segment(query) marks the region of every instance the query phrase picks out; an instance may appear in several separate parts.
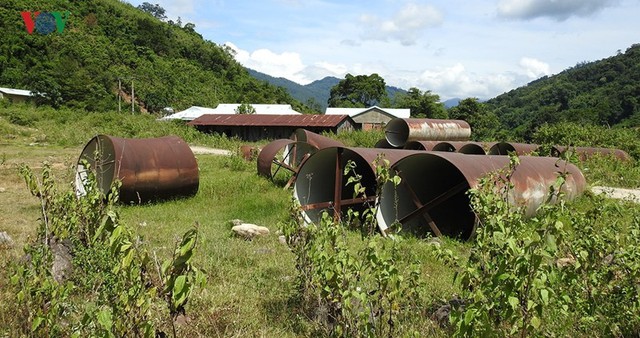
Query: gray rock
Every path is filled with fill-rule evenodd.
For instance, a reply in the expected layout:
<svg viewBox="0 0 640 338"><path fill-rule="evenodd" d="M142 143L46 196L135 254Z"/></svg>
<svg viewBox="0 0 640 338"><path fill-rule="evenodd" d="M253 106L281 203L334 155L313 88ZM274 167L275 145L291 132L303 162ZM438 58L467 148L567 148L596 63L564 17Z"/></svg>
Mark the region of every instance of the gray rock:
<svg viewBox="0 0 640 338"><path fill-rule="evenodd" d="M270 233L269 229L265 227L247 223L244 223L239 225L234 226L231 230L237 235L246 239L252 239L257 236L262 236L267 235Z"/></svg>
<svg viewBox="0 0 640 338"><path fill-rule="evenodd" d="M431 318L438 323L442 327L446 327L449 323L449 319L452 309L458 309L463 310L465 306L465 301L455 296L445 304L441 306L432 314Z"/></svg>
<svg viewBox="0 0 640 338"><path fill-rule="evenodd" d="M13 246L13 239L9 236L7 232L3 231L4 232L0 232L0 246L4 246L9 247Z"/></svg>
<svg viewBox="0 0 640 338"><path fill-rule="evenodd" d="M278 238L279 242L284 245L287 245L286 237L284 235L280 235Z"/></svg>
<svg viewBox="0 0 640 338"><path fill-rule="evenodd" d="M434 313L432 317L433 320L437 322L440 326L446 326L449 322L449 317L451 312L451 308L452 308L450 304L445 304L438 308Z"/></svg>
<svg viewBox="0 0 640 338"><path fill-rule="evenodd" d="M61 283L68 279L71 275L73 270L71 250L71 244L69 240L60 241L55 237L50 240L50 246L54 259L51 269L52 276L56 282Z"/></svg>
<svg viewBox="0 0 640 338"><path fill-rule="evenodd" d="M6 192L6 188L2 187L0 187L0 193Z"/></svg>

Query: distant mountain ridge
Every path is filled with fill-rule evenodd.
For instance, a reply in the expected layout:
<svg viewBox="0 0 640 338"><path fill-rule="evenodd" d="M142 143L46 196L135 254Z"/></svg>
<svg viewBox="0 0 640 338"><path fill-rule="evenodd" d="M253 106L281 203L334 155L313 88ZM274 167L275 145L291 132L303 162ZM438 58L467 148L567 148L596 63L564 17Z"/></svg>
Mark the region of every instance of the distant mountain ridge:
<svg viewBox="0 0 640 338"><path fill-rule="evenodd" d="M265 81L273 85L282 87L286 89L292 97L305 104L313 108L318 108L322 113L326 110L331 88L338 84L342 79L330 76L312 82L306 85L302 85L282 77L275 77L247 68L248 71L251 76L261 81ZM388 95L391 100L399 93L406 93L406 90L392 86L386 86L386 90Z"/></svg>

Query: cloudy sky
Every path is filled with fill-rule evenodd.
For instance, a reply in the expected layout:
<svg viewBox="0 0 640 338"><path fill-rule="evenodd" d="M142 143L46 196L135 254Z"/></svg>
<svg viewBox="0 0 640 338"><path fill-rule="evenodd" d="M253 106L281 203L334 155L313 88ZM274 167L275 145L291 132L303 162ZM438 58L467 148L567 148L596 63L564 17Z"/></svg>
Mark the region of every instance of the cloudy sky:
<svg viewBox="0 0 640 338"><path fill-rule="evenodd" d="M191 22L205 39L221 44L226 44L236 50L236 59L245 66L278 77L282 77L304 84L329 76L343 77L347 73L354 75L378 73L388 84L406 89L413 87L439 94L441 99L475 97L487 99L525 84L541 76L555 74L582 61L593 61L612 56L640 41L640 0L418 0L413 1L397 0L263 0L259 1L229 0L146 0L164 7L170 20L180 17L183 23ZM127 0L138 6L143 0Z"/></svg>

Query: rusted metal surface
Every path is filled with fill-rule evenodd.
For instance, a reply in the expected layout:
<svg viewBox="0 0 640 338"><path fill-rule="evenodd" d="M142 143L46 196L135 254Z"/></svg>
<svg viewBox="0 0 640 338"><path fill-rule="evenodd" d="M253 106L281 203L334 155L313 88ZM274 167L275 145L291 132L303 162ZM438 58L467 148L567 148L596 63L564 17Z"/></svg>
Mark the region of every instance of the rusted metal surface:
<svg viewBox="0 0 640 338"><path fill-rule="evenodd" d="M256 158L260 151L260 148L258 147L253 146L249 145L243 145L241 146L240 147L240 154L245 160L250 161Z"/></svg>
<svg viewBox="0 0 640 338"><path fill-rule="evenodd" d="M375 200L376 187L375 168L373 163L381 153L392 164L403 157L417 152L408 150L361 148L332 147L319 150L310 156L299 168L293 191L294 197L302 207L304 217L306 222L310 223L318 221L323 211L327 209L333 217L339 217L340 213L344 213L349 208L362 212L365 208L365 203ZM356 164L355 172L362 177L360 182L365 189L366 197L354 196L353 184L346 184L350 177L354 176L353 172L344 174L345 165L351 160ZM334 210L341 210L336 214Z"/></svg>
<svg viewBox="0 0 640 338"><path fill-rule="evenodd" d="M374 146L374 148L385 149L400 149L397 147L395 147L389 144L387 140L386 139L382 139L378 140Z"/></svg>
<svg viewBox="0 0 640 338"><path fill-rule="evenodd" d="M495 142L466 142L465 144L458 147L457 150L458 153L467 154L483 155L488 153L491 147L497 143Z"/></svg>
<svg viewBox="0 0 640 338"><path fill-rule="evenodd" d="M273 179L280 170L286 170L295 174L300 163L310 154L315 152L316 148L305 142L299 142L289 139L278 139L266 145L259 153L257 163L257 168L258 174L268 178Z"/></svg>
<svg viewBox="0 0 640 338"><path fill-rule="evenodd" d="M613 156L623 161L627 161L632 158L624 151L619 149L604 148L592 147L577 147L555 146L551 147L551 156L559 157L563 154L569 150L574 151L580 160L584 161L591 157L596 156Z"/></svg>
<svg viewBox="0 0 640 338"><path fill-rule="evenodd" d="M403 230L419 235L429 232L437 233L434 228L444 235L466 239L471 237L475 229L476 219L470 207L470 202L467 190L476 187L480 178L488 173L508 166L509 158L505 156L476 155L441 152L423 152L407 156L393 164L390 170L402 178L402 183L395 188L392 183L386 183L379 198L380 206L376 215L380 229L384 233L396 220L400 221ZM584 191L586 183L584 177L578 168L572 164L549 157L521 156L519 165L512 175L513 189L508 199L512 205L525 207L526 216L532 216L540 205L549 198L549 187L555 183L560 172L568 172L567 180L562 189L564 198L573 199Z"/></svg>
<svg viewBox="0 0 640 338"><path fill-rule="evenodd" d="M407 142L416 140L463 141L469 140L471 133L471 128L467 122L459 120L423 119L407 118L409 119L395 118L390 121L386 126L385 131L385 137L391 146L400 147L404 146Z"/></svg>
<svg viewBox="0 0 640 338"><path fill-rule="evenodd" d="M541 146L536 144L531 144L508 142L500 142L493 145L489 150L487 154L492 155L507 155L510 153L514 153L519 156L523 155L527 155L536 152Z"/></svg>
<svg viewBox="0 0 640 338"><path fill-rule="evenodd" d="M459 141L410 141L405 144L404 149L415 150L441 151L450 152L457 152L465 154L476 154L480 155L485 154L494 143L471 142Z"/></svg>
<svg viewBox="0 0 640 338"><path fill-rule="evenodd" d="M94 172L100 189L106 194L110 191L111 184L116 180L120 180L122 184L119 193L121 201L125 203L139 203L182 196L190 196L197 193L199 185L199 173L196 159L188 145L180 138L176 136L170 136L158 138L135 139L121 138L105 135L98 135L90 140L84 148L78 160L76 175L76 191L78 195L84 195L85 191L84 185L87 175L87 168L83 165L83 160L87 161Z"/></svg>
<svg viewBox="0 0 640 338"><path fill-rule="evenodd" d="M434 147L440 143L442 142L438 141L410 141L405 144L404 149L411 150L424 150L431 151Z"/></svg>
<svg viewBox="0 0 640 338"><path fill-rule="evenodd" d="M294 140L301 142L305 142L311 145L317 149L323 149L329 147L342 147L345 145L341 142L307 130L302 128L297 128L291 138Z"/></svg>

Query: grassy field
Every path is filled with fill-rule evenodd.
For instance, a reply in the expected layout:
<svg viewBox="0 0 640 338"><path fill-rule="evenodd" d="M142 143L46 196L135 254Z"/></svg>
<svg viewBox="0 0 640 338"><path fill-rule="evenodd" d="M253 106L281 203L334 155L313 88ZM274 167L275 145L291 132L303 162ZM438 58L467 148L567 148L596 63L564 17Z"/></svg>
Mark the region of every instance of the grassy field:
<svg viewBox="0 0 640 338"><path fill-rule="evenodd" d="M294 254L278 240L278 223L286 221L291 200L291 192L256 174L256 160L248 162L236 156L197 155L200 172L199 192L194 197L151 204L119 207L122 221L142 236L159 259L169 257L177 238L187 229L198 223L201 239L194 263L206 272L206 288L197 290L187 309L189 321L178 329L182 336L255 337L283 337L308 336L316 330L309 315L299 311ZM212 146L236 151L241 142L192 134L175 126L153 121L146 117L125 117L125 123L114 122L111 116L91 116L73 120L66 116L67 126L58 121L61 117L43 116L48 113L27 108L3 113L0 117L0 187L0 231L6 231L14 240L14 245L0 248L0 302L7 304L13 299L8 284L10 264L23 256L22 248L35 234L40 214L39 201L28 192L17 171L20 164L27 164L38 172L45 162L50 163L61 189L72 189L75 164L85 142L94 134L105 133L125 137L133 136L137 131L128 129L125 125L138 125L145 136L159 136L165 134L177 134L197 145ZM429 251L420 248L420 239L406 241L404 249L424 261L423 276L431 282L423 298L436 304L456 291L451 283L452 271L434 260ZM232 218L269 227L271 234L249 241L234 236L230 230ZM5 307L0 313L0 335L11 335L19 318L14 318L10 309ZM417 326L440 332L426 317L431 304L426 304L424 313L416 314ZM380 135L355 135L359 139L366 137L373 143ZM451 246L466 250L465 245L451 241ZM354 140L344 139L346 144L359 145ZM358 242L359 234L353 232L353 243ZM24 117L30 112L35 114L31 119ZM94 124L90 129L88 121Z"/></svg>
<svg viewBox="0 0 640 338"><path fill-rule="evenodd" d="M161 259L169 257L179 236L197 223L201 238L194 263L206 273L206 287L196 290L186 309L188 320L178 326L179 336L248 337L293 337L319 334L312 315L301 310L296 278L295 255L278 240L279 224L287 221L292 192L256 175L256 161L246 161L236 156L197 155L200 172L199 192L194 197L151 204L119 207L123 222L143 237L151 251ZM44 161L50 163L62 189L71 189L75 163L83 145L96 133L105 133L123 137L177 134L192 144L217 147L236 151L242 142L214 136L200 135L185 127L154 121L152 117L126 115L121 122L111 114L86 116L68 111L52 117L57 111L27 108L6 108L0 115L0 231L6 231L14 240L14 245L0 247L0 304L11 304L14 299L8 280L12 263L22 259L22 247L35 235L41 209L38 200L30 195L18 174L18 165L27 164L38 171ZM405 335L422 336L450 336L451 330L441 328L430 318L435 308L461 291L453 281L454 270L437 260L425 240L409 238L401 243L400 250L405 256L419 262L422 284L417 301L421 307L406 324ZM608 176L605 170L593 170L599 182L631 187L637 187L636 166L632 164ZM231 229L233 218L268 227L271 234L249 241L233 236ZM20 320L9 306L0 308L0 336L13 336ZM464 260L473 244L444 239L441 247L451 250ZM369 145L380 137L379 133L342 136L347 145ZM635 205L627 204L620 209L619 221L628 222ZM585 210L590 207L588 199L580 199L568 206ZM348 233L348 241L356 247L361 244L359 232ZM624 180L624 170L634 172L629 180Z"/></svg>

